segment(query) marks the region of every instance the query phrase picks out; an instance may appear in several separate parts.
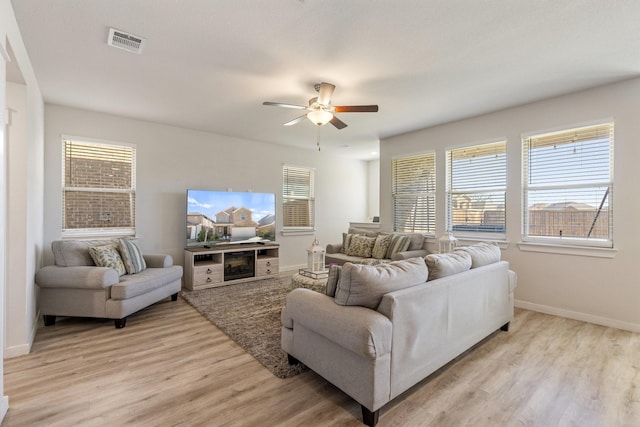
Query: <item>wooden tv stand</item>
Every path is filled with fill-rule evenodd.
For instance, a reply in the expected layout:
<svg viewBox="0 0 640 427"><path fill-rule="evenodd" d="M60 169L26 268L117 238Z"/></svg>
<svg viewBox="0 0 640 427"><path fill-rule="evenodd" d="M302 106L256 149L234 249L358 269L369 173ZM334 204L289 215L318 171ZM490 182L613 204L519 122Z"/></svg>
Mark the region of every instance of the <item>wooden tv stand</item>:
<svg viewBox="0 0 640 427"><path fill-rule="evenodd" d="M189 290L195 290L263 279L279 274L279 245L274 243L266 243L264 244L235 244L221 245L210 248L185 248L184 269L185 288Z"/></svg>

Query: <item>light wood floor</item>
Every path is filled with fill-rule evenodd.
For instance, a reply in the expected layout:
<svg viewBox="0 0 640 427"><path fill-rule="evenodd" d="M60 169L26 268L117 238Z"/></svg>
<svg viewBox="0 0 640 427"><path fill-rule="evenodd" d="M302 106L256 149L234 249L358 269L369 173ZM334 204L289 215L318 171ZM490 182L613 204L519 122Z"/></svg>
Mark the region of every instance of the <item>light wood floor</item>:
<svg viewBox="0 0 640 427"><path fill-rule="evenodd" d="M116 331L112 322L86 319L61 319L53 326L39 329L31 354L5 361L5 392L9 397L10 409L1 426L360 426L360 406L312 371L284 381L276 378L182 300L157 304L129 318L126 328ZM640 426L640 335L518 309L509 333L497 332L472 350L408 391L381 410L379 426Z"/></svg>

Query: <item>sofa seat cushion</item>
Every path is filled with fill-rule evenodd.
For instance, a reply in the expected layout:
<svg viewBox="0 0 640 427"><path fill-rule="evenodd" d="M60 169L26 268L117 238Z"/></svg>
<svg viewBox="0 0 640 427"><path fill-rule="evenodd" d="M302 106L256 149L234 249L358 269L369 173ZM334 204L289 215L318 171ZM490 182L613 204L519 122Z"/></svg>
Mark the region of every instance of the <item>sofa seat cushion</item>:
<svg viewBox="0 0 640 427"><path fill-rule="evenodd" d="M374 266L361 265L348 263L343 266L336 292L335 303L342 305L353 305L367 307L375 310L386 293L414 286L426 282L428 278L428 270L423 258L412 258L407 260L391 262Z"/></svg>
<svg viewBox="0 0 640 427"><path fill-rule="evenodd" d="M166 268L148 268L138 274L132 275L125 275L121 277L121 281L111 287L111 299L118 300L122 300L138 296L164 286L177 280L180 280L182 276L182 266L173 266Z"/></svg>

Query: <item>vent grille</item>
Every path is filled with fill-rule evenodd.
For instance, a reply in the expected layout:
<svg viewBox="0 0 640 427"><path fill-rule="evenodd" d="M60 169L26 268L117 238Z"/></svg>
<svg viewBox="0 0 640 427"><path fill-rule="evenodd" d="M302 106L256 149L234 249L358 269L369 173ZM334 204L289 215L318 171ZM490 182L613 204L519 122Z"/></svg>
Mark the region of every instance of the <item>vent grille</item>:
<svg viewBox="0 0 640 427"><path fill-rule="evenodd" d="M111 28L110 27L107 43L108 45L128 51L134 53L141 54L144 47L146 43L146 39L135 35Z"/></svg>

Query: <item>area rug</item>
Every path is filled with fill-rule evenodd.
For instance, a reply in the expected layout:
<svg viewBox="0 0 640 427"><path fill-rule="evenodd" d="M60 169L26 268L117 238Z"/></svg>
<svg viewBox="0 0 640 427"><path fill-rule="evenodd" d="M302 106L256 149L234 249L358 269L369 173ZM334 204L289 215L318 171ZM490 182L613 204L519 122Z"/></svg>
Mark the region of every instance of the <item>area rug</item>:
<svg viewBox="0 0 640 427"><path fill-rule="evenodd" d="M286 354L280 347L281 325L280 314L288 293L295 288L291 279L293 273L282 273L277 277L251 282L193 291L185 291L181 293L182 298L244 349L276 376L280 378L288 378L309 370L303 365L289 365ZM323 287L305 286L324 293Z"/></svg>

